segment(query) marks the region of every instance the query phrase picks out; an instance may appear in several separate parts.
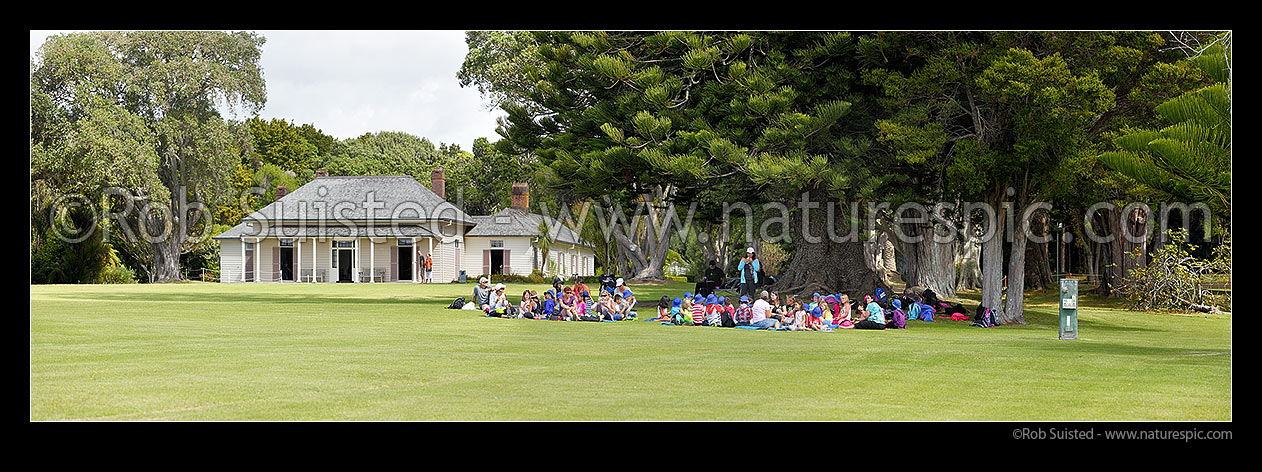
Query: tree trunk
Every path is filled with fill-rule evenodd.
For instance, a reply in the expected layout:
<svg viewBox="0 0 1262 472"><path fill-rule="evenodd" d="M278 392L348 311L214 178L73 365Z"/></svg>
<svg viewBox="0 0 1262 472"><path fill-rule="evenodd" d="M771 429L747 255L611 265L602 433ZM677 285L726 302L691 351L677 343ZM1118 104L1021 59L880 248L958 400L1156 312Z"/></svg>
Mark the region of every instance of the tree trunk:
<svg viewBox="0 0 1262 472"><path fill-rule="evenodd" d="M959 269L956 281L956 291L976 289L982 287L981 256L981 241L975 233L976 226L966 214L962 238L957 255L957 262Z"/></svg>
<svg viewBox="0 0 1262 472"><path fill-rule="evenodd" d="M888 285L881 285L876 272L869 268L863 243L858 241L832 242L828 237L826 211L816 209L809 213L810 234L820 239L816 242L808 242L803 235L798 235L796 251L788 266L770 289L786 294L809 294L814 292L847 293L854 299L861 299L862 294L871 294L878 285L888 290ZM799 211L795 228L802 228L803 213ZM846 234L839 230L833 234Z"/></svg>
<svg viewBox="0 0 1262 472"><path fill-rule="evenodd" d="M186 237L186 229L184 221L187 210L185 188L177 183L168 183L171 197L169 212L160 214L151 213L142 216L141 220L145 222L148 229L147 235L154 238L164 236L160 241L149 241L153 250L153 282L159 283L164 282L177 281L182 279L179 263L182 247Z"/></svg>
<svg viewBox="0 0 1262 472"><path fill-rule="evenodd" d="M1006 217L1001 203L1003 186L998 183L988 202L995 210L994 230L990 236L982 241L981 254L982 296L982 305L993 309L997 312L1001 312L1004 283L1004 275L1003 254L1005 223Z"/></svg>
<svg viewBox="0 0 1262 472"><path fill-rule="evenodd" d="M164 282L177 281L182 279L179 269L179 263L180 253L178 244L171 244L171 241L163 241L156 243L150 243L153 248L154 282Z"/></svg>
<svg viewBox="0 0 1262 472"><path fill-rule="evenodd" d="M1055 283L1051 269L1051 261L1049 248L1050 242L1037 243L1032 242L1027 245L1025 256L1026 260L1025 269L1025 277L1029 286L1041 289ZM1046 211L1039 210L1031 218L1030 231L1033 236L1042 238L1047 236L1050 231L1050 218Z"/></svg>
<svg viewBox="0 0 1262 472"><path fill-rule="evenodd" d="M1014 216L1013 241L1010 248L1011 252L1009 264L1006 302L1006 306L998 320L1002 324L1013 323L1026 324L1023 317L1025 269L1025 257L1028 240L1025 234L1023 218L1028 192L1028 167L1012 210Z"/></svg>
<svg viewBox="0 0 1262 472"><path fill-rule="evenodd" d="M1094 220L1100 224L1097 234L1108 235L1108 242L1099 245L1098 268L1101 278L1101 283L1094 293L1107 296L1116 296L1115 289L1132 269L1147 266L1147 239L1142 240L1138 243L1131 243L1122 232L1124 228L1137 237L1143 233L1148 216L1140 209L1133 209L1126 215L1122 215L1122 209L1114 207L1096 212ZM1138 249L1138 255L1133 254Z"/></svg>
<svg viewBox="0 0 1262 472"><path fill-rule="evenodd" d="M905 265L916 264L915 269L902 272L905 282L910 286L918 286L932 290L941 298L955 298L955 242L939 243L933 240L936 231L945 236L948 229L940 225L932 224L923 225L903 225L911 228L908 232L921 237L919 243L907 243L905 253Z"/></svg>

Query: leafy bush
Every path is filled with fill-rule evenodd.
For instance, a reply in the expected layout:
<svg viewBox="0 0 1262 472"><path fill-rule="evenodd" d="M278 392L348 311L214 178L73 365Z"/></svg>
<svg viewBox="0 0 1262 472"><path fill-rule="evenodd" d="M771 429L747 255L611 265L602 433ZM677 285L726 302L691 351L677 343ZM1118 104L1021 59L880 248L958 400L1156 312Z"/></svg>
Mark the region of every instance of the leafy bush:
<svg viewBox="0 0 1262 472"><path fill-rule="evenodd" d="M122 264L117 264L104 268L98 275L96 282L102 284L130 284L137 283L134 271Z"/></svg>
<svg viewBox="0 0 1262 472"><path fill-rule="evenodd" d="M1185 230L1172 230L1169 243L1154 252L1147 266L1130 270L1116 291L1128 300L1132 309L1151 310L1192 310L1215 313L1222 308L1230 309L1230 294L1220 295L1204 287L1203 282L1216 275L1230 274L1231 268L1230 237L1214 250L1210 260L1198 259L1192 256L1195 246L1186 242L1187 236Z"/></svg>

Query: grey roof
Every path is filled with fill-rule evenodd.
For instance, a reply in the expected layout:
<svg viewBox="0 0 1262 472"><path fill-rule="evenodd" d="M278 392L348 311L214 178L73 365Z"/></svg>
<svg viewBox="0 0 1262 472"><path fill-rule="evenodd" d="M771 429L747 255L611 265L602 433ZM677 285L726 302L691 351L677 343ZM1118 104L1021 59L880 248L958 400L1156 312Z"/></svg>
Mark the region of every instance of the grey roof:
<svg viewBox="0 0 1262 472"><path fill-rule="evenodd" d="M289 238L332 237L370 237L369 227L363 226L358 226L353 230L337 223L331 223L322 228L318 225L310 225L298 226L293 225L281 226L270 226L264 230L259 229L258 225L247 227L250 222L243 222L212 239L237 239L241 237ZM371 232L371 237L412 237L416 238L435 237L434 233L423 226L412 224L401 224L396 226L389 224L375 224Z"/></svg>
<svg viewBox="0 0 1262 472"><path fill-rule="evenodd" d="M318 177L281 198L246 217L246 220L287 221L317 221L322 219L331 222L336 222L338 217L351 220L367 220L370 216L376 221L389 220L395 218L410 220L427 219L473 223L472 218L454 205L442 198L410 176L395 175L391 176L340 176ZM370 194L374 202L371 216L367 206Z"/></svg>
<svg viewBox="0 0 1262 472"><path fill-rule="evenodd" d="M475 227L467 233L465 237L536 237L540 235L539 227L546 217L549 222L549 228L557 231L556 242L592 248L592 244L585 242L573 231L554 218L529 212L516 208L507 208L491 216L474 216Z"/></svg>

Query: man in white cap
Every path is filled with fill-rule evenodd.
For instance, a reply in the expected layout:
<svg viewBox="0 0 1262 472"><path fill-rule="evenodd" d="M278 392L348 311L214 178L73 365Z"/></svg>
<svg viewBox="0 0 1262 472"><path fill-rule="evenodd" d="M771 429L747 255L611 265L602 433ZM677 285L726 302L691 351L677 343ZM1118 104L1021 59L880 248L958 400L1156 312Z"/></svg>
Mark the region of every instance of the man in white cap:
<svg viewBox="0 0 1262 472"><path fill-rule="evenodd" d="M754 289L758 283L758 273L760 268L760 264L756 256L752 247L747 249L746 255L742 258L737 268L740 273L740 294L753 297L754 293Z"/></svg>
<svg viewBox="0 0 1262 472"><path fill-rule="evenodd" d="M472 301L480 310L489 311L490 297L491 292L488 286L490 280L486 277L480 277L478 285L474 287Z"/></svg>

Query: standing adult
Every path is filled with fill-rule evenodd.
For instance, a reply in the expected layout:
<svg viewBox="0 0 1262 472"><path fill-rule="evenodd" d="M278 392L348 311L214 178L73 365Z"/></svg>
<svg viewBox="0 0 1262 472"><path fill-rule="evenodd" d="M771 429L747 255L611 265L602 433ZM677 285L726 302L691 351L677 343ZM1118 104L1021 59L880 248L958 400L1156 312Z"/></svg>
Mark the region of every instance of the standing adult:
<svg viewBox="0 0 1262 472"><path fill-rule="evenodd" d="M433 264L432 255L427 253L424 257L423 261L423 265L424 273L423 283L432 283L432 268Z"/></svg>
<svg viewBox="0 0 1262 472"><path fill-rule="evenodd" d="M759 299L752 304L751 309L750 326L758 328L766 328L779 329L781 324L779 320L768 316L772 307L768 301L769 296L768 292L764 290L759 295Z"/></svg>
<svg viewBox="0 0 1262 472"><path fill-rule="evenodd" d="M760 263L756 256L751 246L747 251L746 255L742 258L737 268L740 273L740 282L741 286L740 293L744 295L753 296L755 288L758 282L758 274L760 267Z"/></svg>

